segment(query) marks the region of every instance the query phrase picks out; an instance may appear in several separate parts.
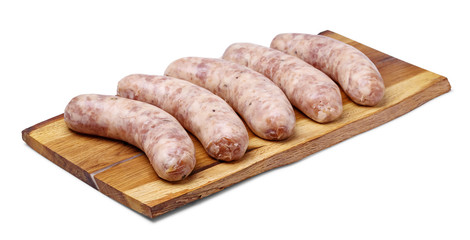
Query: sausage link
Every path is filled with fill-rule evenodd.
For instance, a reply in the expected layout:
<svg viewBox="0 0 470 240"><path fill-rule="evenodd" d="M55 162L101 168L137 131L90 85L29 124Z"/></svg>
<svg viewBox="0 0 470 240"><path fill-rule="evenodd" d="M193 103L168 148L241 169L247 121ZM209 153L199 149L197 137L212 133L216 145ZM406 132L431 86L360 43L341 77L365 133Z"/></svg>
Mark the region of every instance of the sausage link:
<svg viewBox="0 0 470 240"><path fill-rule="evenodd" d="M64 117L67 126L71 129L78 132L116 139L125 141L143 150L159 177L169 181L175 181L183 179L190 174L196 164L194 145L188 134L175 118L159 108L146 103L115 96L89 94L85 95L80 95L72 99L65 108Z"/></svg>
<svg viewBox="0 0 470 240"><path fill-rule="evenodd" d="M263 74L271 80L284 91L291 103L312 119L318 122L323 123L332 121L338 118L342 112L342 101L340 91L338 87L327 75L311 66L300 59L273 49L258 45L249 43L236 43L229 46L224 53L223 58L243 65Z"/></svg>
<svg viewBox="0 0 470 240"><path fill-rule="evenodd" d="M290 33L277 35L271 42L271 47L281 51L298 57L322 71L328 75L339 84L352 101L360 105L371 106L378 104L384 95L385 89L382 77L376 67L369 58L360 51L352 46L327 36Z"/></svg>
<svg viewBox="0 0 470 240"><path fill-rule="evenodd" d="M248 68L223 59L192 57L185 57L177 60L171 63L165 71L165 75L176 77L192 82L207 89L223 98L235 111L239 113L253 132L260 137L269 140L280 140L285 139L292 135L295 124L295 115L292 106L282 91L271 81L262 75Z"/></svg>
<svg viewBox="0 0 470 240"><path fill-rule="evenodd" d="M185 128L196 136L202 144L208 154L217 159L225 161L230 161L239 159L243 156L247 149L249 140L248 133L242 121L229 105L222 99L205 89L189 82L175 78L163 76L158 76L139 74L132 74L119 81L117 93L120 96L141 101L146 102L161 108L176 118L182 125Z"/></svg>

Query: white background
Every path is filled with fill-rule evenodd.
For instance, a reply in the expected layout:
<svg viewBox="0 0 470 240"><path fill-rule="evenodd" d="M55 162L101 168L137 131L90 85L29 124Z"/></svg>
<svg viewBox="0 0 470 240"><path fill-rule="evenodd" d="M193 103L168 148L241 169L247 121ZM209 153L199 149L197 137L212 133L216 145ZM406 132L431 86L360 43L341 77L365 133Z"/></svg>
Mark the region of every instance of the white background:
<svg viewBox="0 0 470 240"><path fill-rule="evenodd" d="M78 1L43 1L1 1L0 9L1 149L1 195L0 199L1 239L25 239L29 238L54 239L141 239L145 237L163 239L311 239L470 239L470 172L468 112L469 78L469 24L468 7L456 1L344 1L217 1ZM184 56L219 57L230 43L243 41L267 45L276 34L286 32L318 33L324 30L331 30L405 61L447 77L452 85L452 91L391 122L338 144L293 164L267 172L155 219L150 220L98 192L41 156L26 145L21 138L21 130L62 113L69 99L83 93L115 94L117 80L131 73L161 74L171 61Z"/></svg>

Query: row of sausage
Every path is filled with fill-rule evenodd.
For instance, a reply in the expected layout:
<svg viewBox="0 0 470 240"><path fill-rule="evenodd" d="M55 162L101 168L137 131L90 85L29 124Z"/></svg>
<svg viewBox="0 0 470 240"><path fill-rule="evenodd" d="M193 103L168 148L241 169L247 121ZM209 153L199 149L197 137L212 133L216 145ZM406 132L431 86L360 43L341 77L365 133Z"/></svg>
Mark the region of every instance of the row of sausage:
<svg viewBox="0 0 470 240"><path fill-rule="evenodd" d="M224 161L232 161L242 158L248 146L248 133L240 116L255 135L268 140L283 140L288 138L294 133L295 119L293 105L314 121L324 123L336 120L342 114L342 100L339 85L353 102L367 106L376 105L384 96L384 84L381 76L375 65L361 52L352 46L325 36L289 33L276 35L269 47L248 43L234 43L227 48L221 59L215 58L187 57L176 60L168 66L163 76L136 74L127 76L118 82L117 96L90 94L79 95L71 100L65 109L64 118L68 128L78 132L122 140L134 145L144 151L157 174L163 179L170 181L177 181L189 176L196 163L194 146L186 130L190 132L199 140L206 151L213 158Z"/></svg>

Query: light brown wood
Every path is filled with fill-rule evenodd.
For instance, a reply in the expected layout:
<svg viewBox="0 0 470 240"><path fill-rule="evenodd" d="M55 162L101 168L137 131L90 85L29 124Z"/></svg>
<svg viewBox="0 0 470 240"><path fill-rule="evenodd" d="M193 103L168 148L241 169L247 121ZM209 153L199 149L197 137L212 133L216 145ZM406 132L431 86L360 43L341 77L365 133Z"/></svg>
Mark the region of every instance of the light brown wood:
<svg viewBox="0 0 470 240"><path fill-rule="evenodd" d="M198 141L191 136L196 148L197 164L192 174L181 182L171 183L158 178L144 154L136 148L123 142L74 133L67 128L62 115L57 116L24 130L22 134L24 141L35 150L54 163L111 198L151 218L158 216L188 203L207 196L238 182L274 168L298 161L305 157L358 134L383 124L408 112L433 98L450 91L450 85L446 78L410 64L373 49L330 31L320 33L332 37L352 45L366 54L377 66L385 81L386 91L384 99L376 107L365 107L354 104L343 94L343 114L338 120L327 124L317 124L296 110L296 123L294 136L284 141L268 141L258 138L250 132L250 139L247 153L241 160L228 163L218 162L208 156Z"/></svg>

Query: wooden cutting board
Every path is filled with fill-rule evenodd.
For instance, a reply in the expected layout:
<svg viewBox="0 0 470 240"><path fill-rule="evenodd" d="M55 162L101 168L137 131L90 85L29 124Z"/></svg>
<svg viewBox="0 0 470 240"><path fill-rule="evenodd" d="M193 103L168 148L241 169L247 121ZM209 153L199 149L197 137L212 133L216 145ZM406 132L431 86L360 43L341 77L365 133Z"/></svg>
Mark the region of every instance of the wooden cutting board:
<svg viewBox="0 0 470 240"><path fill-rule="evenodd" d="M372 107L359 106L350 101L343 93L343 114L338 120L327 124L318 124L296 110L296 123L294 135L287 140L281 141L266 141L255 136L250 132L249 146L245 156L239 161L228 163L219 162L209 157L196 139L192 136L196 149L197 164L191 175L181 182L172 183L159 179L144 154L138 149L124 142L80 134L70 131L66 126L62 114L23 130L22 137L29 146L54 163L109 197L151 218L158 216L188 203L202 198L219 191L231 185L271 169L298 161L312 154L358 134L381 125L406 113L428 101L451 90L447 78L415 66L373 49L330 31L319 33L350 44L363 52L376 64L384 79L386 88L385 96L378 106Z"/></svg>

